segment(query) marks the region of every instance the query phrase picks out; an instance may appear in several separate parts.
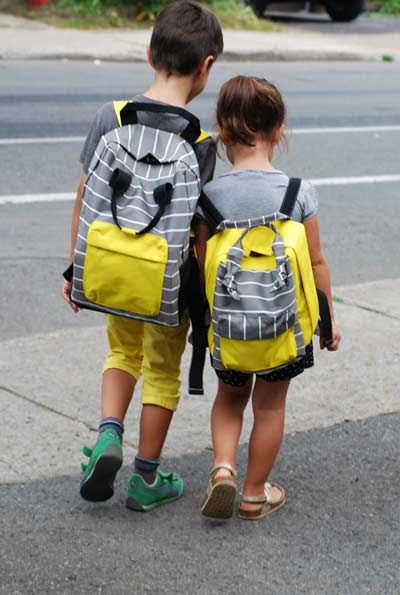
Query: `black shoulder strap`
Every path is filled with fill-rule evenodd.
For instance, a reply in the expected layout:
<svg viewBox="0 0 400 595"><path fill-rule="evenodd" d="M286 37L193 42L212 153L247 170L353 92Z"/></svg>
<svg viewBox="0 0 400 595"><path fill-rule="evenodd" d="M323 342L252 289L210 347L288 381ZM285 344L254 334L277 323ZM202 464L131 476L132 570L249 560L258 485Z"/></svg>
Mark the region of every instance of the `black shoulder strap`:
<svg viewBox="0 0 400 595"><path fill-rule="evenodd" d="M218 210L213 204L203 190L202 190L200 194L199 200L198 204L202 209L206 217L211 224L216 227L225 219Z"/></svg>
<svg viewBox="0 0 400 595"><path fill-rule="evenodd" d="M191 144L194 144L201 135L201 131L200 122L198 118L186 110L176 106L165 105L154 103L149 103L145 102L141 103L137 102L128 102L122 110L121 109L120 116L122 125L134 124L138 124L138 117L137 112L146 112L178 115L185 119L188 123L187 127L179 135L185 140Z"/></svg>
<svg viewBox="0 0 400 595"><path fill-rule="evenodd" d="M293 211L297 198L301 183L301 178L290 178L288 186L280 209L280 212L290 218L292 215Z"/></svg>

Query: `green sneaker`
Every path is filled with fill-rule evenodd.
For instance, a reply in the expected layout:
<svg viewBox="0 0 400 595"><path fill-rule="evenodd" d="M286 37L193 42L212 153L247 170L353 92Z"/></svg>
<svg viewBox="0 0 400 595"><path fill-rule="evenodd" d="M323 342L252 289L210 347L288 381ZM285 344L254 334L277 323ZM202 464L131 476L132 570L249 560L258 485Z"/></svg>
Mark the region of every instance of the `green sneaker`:
<svg viewBox="0 0 400 595"><path fill-rule="evenodd" d="M127 498L125 503L128 509L140 511L149 511L163 504L174 501L182 496L184 484L182 479L178 474L172 473L164 473L158 470L156 480L151 484L147 484L143 478L137 474L132 475L129 482L126 494Z"/></svg>
<svg viewBox="0 0 400 595"><path fill-rule="evenodd" d="M85 500L92 501L105 501L112 497L114 493L114 488L113 486L116 475L122 464L122 448L121 441L117 432L113 429L106 429L92 450L85 445L83 449L83 454L89 458L89 464L81 464L83 475L80 482L80 494Z"/></svg>

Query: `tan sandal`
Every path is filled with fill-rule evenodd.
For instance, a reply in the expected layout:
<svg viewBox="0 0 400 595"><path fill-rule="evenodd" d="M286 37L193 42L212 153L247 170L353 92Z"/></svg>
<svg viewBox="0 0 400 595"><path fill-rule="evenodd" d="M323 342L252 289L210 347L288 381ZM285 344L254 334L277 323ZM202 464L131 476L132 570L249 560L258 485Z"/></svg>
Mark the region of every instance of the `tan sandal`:
<svg viewBox="0 0 400 595"><path fill-rule="evenodd" d="M237 474L235 469L229 464L222 463L212 469L208 486L207 494L202 502L201 513L206 516L214 518L229 518L233 516L234 509L237 492L236 482ZM230 477L214 477L219 469L225 469L229 471L231 475Z"/></svg>
<svg viewBox="0 0 400 595"><path fill-rule="evenodd" d="M241 496L241 502L245 503L262 504L259 508L252 510L243 510L240 506L238 515L240 519L253 520L257 520L265 517L279 509L286 503L285 490L278 484L266 482L264 485L264 490L265 496ZM275 503L272 502L271 488L274 487L280 490L282 494L281 500Z"/></svg>

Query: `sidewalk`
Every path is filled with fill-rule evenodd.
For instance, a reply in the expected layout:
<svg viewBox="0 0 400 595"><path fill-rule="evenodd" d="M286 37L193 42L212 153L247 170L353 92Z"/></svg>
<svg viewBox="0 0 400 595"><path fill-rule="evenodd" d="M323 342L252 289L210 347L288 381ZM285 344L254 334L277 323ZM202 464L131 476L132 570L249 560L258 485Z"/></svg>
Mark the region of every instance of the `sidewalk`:
<svg viewBox="0 0 400 595"><path fill-rule="evenodd" d="M0 405L3 417L9 421L2 429L3 442L9 446L0 456L1 482L18 482L67 474L76 474L83 443L94 441L99 413L99 390L102 362L107 350L105 333L102 327L69 329L0 342ZM357 420L400 411L398 384L400 360L400 280L386 280L334 289L334 294L341 303L336 303L336 314L343 336L342 348L336 353L320 352L315 341L316 367L293 382L288 399L286 432L290 434L317 428L324 428L349 420ZM191 352L189 347L184 356L182 401L168 438L164 455L176 457L210 450L209 415L216 388L215 375L208 364L205 373L205 396L187 396L187 377ZM138 389L126 422L125 444L127 462L132 457L136 445L141 393ZM251 418L249 410L243 433L243 442L247 442ZM49 444L64 455L49 456ZM34 437L29 422L34 419ZM21 417L21 406L26 414Z"/></svg>
<svg viewBox="0 0 400 595"><path fill-rule="evenodd" d="M61 59L80 60L100 60L142 62L146 60L145 48L149 45L150 30L97 30L93 31L55 28L41 23L0 13L0 59L7 60ZM224 31L225 45L224 59L239 61L310 61L329 60L334 61L349 60L382 60L382 55L389 55L400 60L399 33L393 33L354 35L326 34L296 31L284 32L232 31Z"/></svg>

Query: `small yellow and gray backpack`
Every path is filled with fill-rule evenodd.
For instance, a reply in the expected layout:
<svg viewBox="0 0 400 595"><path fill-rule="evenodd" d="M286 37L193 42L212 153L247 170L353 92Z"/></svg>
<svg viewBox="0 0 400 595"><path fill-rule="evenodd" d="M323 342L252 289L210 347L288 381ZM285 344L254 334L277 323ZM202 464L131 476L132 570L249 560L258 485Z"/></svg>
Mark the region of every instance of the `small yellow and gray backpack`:
<svg viewBox="0 0 400 595"><path fill-rule="evenodd" d="M233 370L251 373L266 373L289 364L305 355L305 346L310 343L319 321L319 300L314 280L304 225L290 219L302 180L290 179L280 212L260 218L238 221L218 220L218 214L213 213L218 232L207 241L205 270L206 292L211 312L211 323L209 331L209 345L214 367L221 370ZM206 203L204 211L211 212Z"/></svg>
<svg viewBox="0 0 400 595"><path fill-rule="evenodd" d="M182 290L190 261L189 252L190 228L201 190L199 166L193 145L204 137L197 118L182 108L149 103L127 102L113 102L121 126L103 136L92 159L84 191L73 269L72 300L80 307L169 326L178 326L182 310ZM138 123L138 112L172 113L180 116L188 121L188 125L179 135Z"/></svg>

